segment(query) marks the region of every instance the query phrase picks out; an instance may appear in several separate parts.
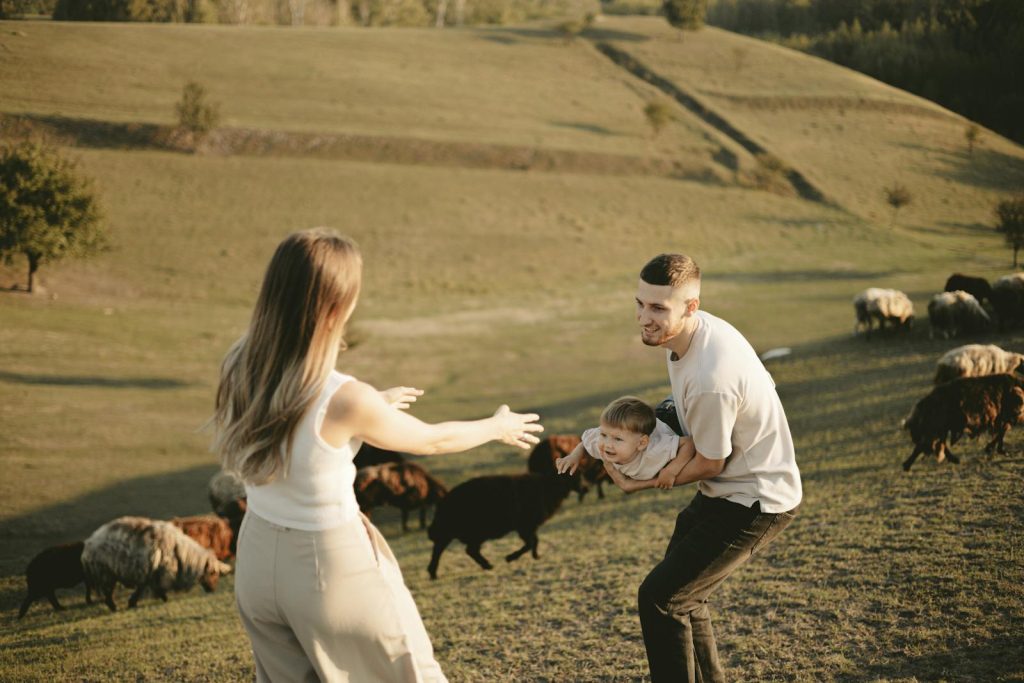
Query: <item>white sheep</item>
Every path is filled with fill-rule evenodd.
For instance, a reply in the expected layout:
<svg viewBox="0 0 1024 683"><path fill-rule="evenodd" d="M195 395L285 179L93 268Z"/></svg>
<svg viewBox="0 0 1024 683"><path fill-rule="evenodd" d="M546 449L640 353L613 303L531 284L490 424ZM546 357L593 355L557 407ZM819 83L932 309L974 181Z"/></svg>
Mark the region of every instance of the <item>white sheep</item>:
<svg viewBox="0 0 1024 683"><path fill-rule="evenodd" d="M894 327L909 329L913 323L914 313L913 304L907 295L896 289L868 288L856 296L853 301L856 315L854 335L863 327L865 331L865 337L869 339L872 329L873 321L877 320L879 330L883 330L887 321Z"/></svg>
<svg viewBox="0 0 1024 683"><path fill-rule="evenodd" d="M935 383L939 384L961 377L971 377L1005 373L1014 373L1023 369L1024 354L1007 351L995 345L970 344L955 348L944 354L938 361Z"/></svg>
<svg viewBox="0 0 1024 683"><path fill-rule="evenodd" d="M82 565L87 582L103 594L110 611L117 611L113 598L113 589L118 582L136 589L129 600L129 607L135 607L145 588L150 587L154 594L167 602L167 590L183 591L190 588L198 581L208 593L215 589L220 575L230 573L231 566L218 560L212 551L203 547L169 522L139 517L121 517L101 526L86 540L82 554Z"/></svg>
<svg viewBox="0 0 1024 683"><path fill-rule="evenodd" d="M961 290L950 292L943 292L935 295L931 300L928 307L930 328L929 336L933 337L937 332L942 334L944 338L954 337L962 333L976 333L986 331L992 327L992 321L989 315L972 295Z"/></svg>
<svg viewBox="0 0 1024 683"><path fill-rule="evenodd" d="M211 478L208 485L208 494L213 511L219 516L230 517L230 504L241 499L245 499L247 495L242 480L236 475L230 472L220 471Z"/></svg>

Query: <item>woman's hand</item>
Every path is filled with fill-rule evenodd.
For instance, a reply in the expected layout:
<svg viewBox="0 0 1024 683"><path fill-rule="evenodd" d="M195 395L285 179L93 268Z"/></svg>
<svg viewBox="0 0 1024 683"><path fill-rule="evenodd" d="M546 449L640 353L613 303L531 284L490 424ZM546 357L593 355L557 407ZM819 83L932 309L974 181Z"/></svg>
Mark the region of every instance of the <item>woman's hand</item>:
<svg viewBox="0 0 1024 683"><path fill-rule="evenodd" d="M498 439L504 443L524 449L528 449L539 442L538 438L530 432L541 432L544 428L538 423L539 415L535 414L521 414L512 412L507 405L501 405L492 417L496 422L498 430Z"/></svg>
<svg viewBox="0 0 1024 683"><path fill-rule="evenodd" d="M412 403L416 401L418 397L423 395L424 391L419 389L408 387L401 386L383 390L379 392L387 404L395 408L402 410L408 409Z"/></svg>

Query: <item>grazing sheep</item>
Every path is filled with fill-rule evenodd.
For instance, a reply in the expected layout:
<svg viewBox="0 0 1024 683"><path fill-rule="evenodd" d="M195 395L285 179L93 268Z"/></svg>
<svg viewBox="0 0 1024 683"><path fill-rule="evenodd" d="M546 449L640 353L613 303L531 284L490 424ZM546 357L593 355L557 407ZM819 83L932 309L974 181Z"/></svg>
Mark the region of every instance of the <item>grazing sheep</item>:
<svg viewBox="0 0 1024 683"><path fill-rule="evenodd" d="M403 462L405 459L405 455L399 452L379 448L368 443L364 443L354 456L353 463L357 469L392 462Z"/></svg>
<svg viewBox="0 0 1024 683"><path fill-rule="evenodd" d="M27 586L27 596L21 605L18 618L22 618L34 601L45 596L56 611L65 609L58 601L55 592L56 588L71 588L86 580L82 566L81 558L84 545L82 541L50 547L42 551L31 560L25 571ZM91 604L90 584L86 581L86 603Z"/></svg>
<svg viewBox="0 0 1024 683"><path fill-rule="evenodd" d="M208 485L208 496L214 513L222 517L226 517L225 511L231 502L241 499L245 499L247 495L242 480L232 472L220 471L211 478Z"/></svg>
<svg viewBox="0 0 1024 683"><path fill-rule="evenodd" d="M973 334L990 330L993 322L990 317L973 296L963 291L937 293L931 300L928 307L930 330L929 336L933 338L936 333L940 333L946 339L957 336L962 333Z"/></svg>
<svg viewBox="0 0 1024 683"><path fill-rule="evenodd" d="M970 377L1024 371L1024 355L1004 350L994 345L969 344L955 348L944 354L938 361L935 383L939 384L960 377Z"/></svg>
<svg viewBox="0 0 1024 683"><path fill-rule="evenodd" d="M204 548L171 523L138 517L121 517L101 526L85 542L81 560L87 582L104 595L105 602L112 612L117 610L113 598L113 591L117 582L136 589L129 599L129 607L134 608L145 589L150 587L154 594L167 602L167 590L183 591L190 588L198 581L208 593L214 590L220 576L231 572L231 567L217 559L212 551Z"/></svg>
<svg viewBox="0 0 1024 683"><path fill-rule="evenodd" d="M556 512L571 489L570 478L529 473L517 475L492 475L471 479L453 488L438 506L433 522L428 530L428 536L434 543L432 556L428 568L431 579L436 579L440 556L454 538L466 543L466 553L487 571L493 567L481 554L482 543L516 531L525 544L521 548L505 557L509 563L530 551L535 559L539 559L537 529Z"/></svg>
<svg viewBox="0 0 1024 683"><path fill-rule="evenodd" d="M171 522L188 536L204 547L213 551L218 560L225 561L233 557L234 534L228 520L223 517L211 515L172 518Z"/></svg>
<svg viewBox="0 0 1024 683"><path fill-rule="evenodd" d="M426 526L426 513L428 507L437 505L448 492L446 487L419 465L409 462L390 462L358 469L354 485L356 498L361 510L368 515L374 507L387 504L400 509L402 514L402 526L403 532L408 530L408 518L410 510L419 509L420 529Z"/></svg>
<svg viewBox="0 0 1024 683"><path fill-rule="evenodd" d="M986 279L979 277L970 276L959 273L955 273L946 280L944 292L964 291L972 295L980 304L987 300L991 301L992 293L992 287Z"/></svg>
<svg viewBox="0 0 1024 683"><path fill-rule="evenodd" d="M903 428L909 430L915 448L903 464L904 471L909 470L920 453L935 454L939 463L947 458L954 463L958 462L946 442L953 446L965 434L972 438L984 433L993 434L994 438L985 446L986 453L991 454L993 449L1005 454L1003 440L1008 429L1024 420L1024 380L1008 374L960 378L934 387L930 393L919 401L903 424Z"/></svg>
<svg viewBox="0 0 1024 683"><path fill-rule="evenodd" d="M556 474L555 460L570 454L581 441L580 437L575 435L553 435L537 443L528 457L528 471L532 473L552 475ZM596 485L598 498L604 498L602 485L609 477L601 462L584 453L576 472L570 477L572 490L577 492L580 503L592 485Z"/></svg>
<svg viewBox="0 0 1024 683"><path fill-rule="evenodd" d="M862 326L865 331L865 338L869 340L874 321L878 321L878 329L882 332L887 322L895 329L909 330L913 326L914 314L913 304L907 295L900 291L892 289L869 288L856 296L853 301L856 315L854 334L858 333Z"/></svg>
<svg viewBox="0 0 1024 683"><path fill-rule="evenodd" d="M992 305L999 324L1000 331L1016 328L1024 319L1024 273L1015 273L1001 277L993 284L991 298Z"/></svg>

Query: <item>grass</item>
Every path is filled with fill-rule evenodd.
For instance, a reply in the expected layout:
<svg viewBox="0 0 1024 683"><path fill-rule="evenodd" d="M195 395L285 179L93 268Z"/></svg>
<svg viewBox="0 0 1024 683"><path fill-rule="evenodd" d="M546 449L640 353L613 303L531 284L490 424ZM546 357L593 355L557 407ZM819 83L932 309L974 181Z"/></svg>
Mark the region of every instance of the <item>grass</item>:
<svg viewBox="0 0 1024 683"><path fill-rule="evenodd" d="M1010 681L1024 678L1018 650L1024 615L1020 441L1010 434L1010 455L987 460L971 445L959 467L922 460L909 475L898 469L910 446L897 423L928 387L935 358L959 341L929 340L922 324L908 338L852 339L852 295L870 285L897 287L911 294L922 320L927 300L955 269L992 278L1008 271L1009 254L996 233L978 228L985 206L1006 175L980 165L978 179L948 178L950 206L924 192L893 227L854 205L835 208L737 187L660 178L488 170L299 158L183 155L168 152L69 148L100 187L114 249L92 260L43 267L41 295L0 294L0 679L249 681L253 666L227 580L212 596L193 592L110 615L102 605L84 606L81 590L62 592L66 613L38 603L20 623L16 618L26 562L45 545L85 536L103 522L126 513L163 517L206 512L205 483L216 467L200 427L209 413L221 355L245 325L268 254L288 230L328 223L357 238L367 261L363 294L342 368L379 386L410 384L427 390L415 413L426 419L482 416L503 402L541 412L549 434L589 427L609 398L631 392L654 402L668 393L662 358L636 341L631 300L638 267L659 250L687 251L705 268L702 307L735 323L759 350L791 345L794 354L769 364L793 427L807 495L800 518L772 547L729 580L715 596L716 627L730 681ZM539 29L445 31L445 43L428 31L333 31L26 23L1 38L13 57L0 63L4 112L164 122L185 72L205 67L209 86L220 83L234 125L352 131L598 149L670 154L682 137L650 139L641 111L651 94L586 44L552 45ZM442 559L439 581L428 581L429 542L420 531L401 535L397 514L382 510L376 518L396 553L451 680L637 680L646 675L634 591L667 542L675 515L693 493L689 489L568 502L541 531L541 557L481 572L455 543ZM601 25L641 60L665 56L656 69L692 86L671 60L697 59L693 46L729 51L736 37L707 30L670 45L653 22ZM818 110L793 108L773 131L739 117L740 105L724 96L714 104L801 171L826 173L836 166L794 152L792 131L822 120ZM524 470L525 455L489 446L424 462L449 486L481 473ZM746 41L759 76L733 86L753 98L759 83L787 83L794 66L777 47ZM823 136L855 164L866 146L883 154L891 129L864 115L862 136ZM332 99L347 80L390 85L367 92L349 118ZM850 72L816 61L802 77L839 90ZM941 157L901 155L892 158L922 176L942 177ZM574 99L588 103L586 124L624 131L622 139L549 121L581 121ZM822 175L834 196L859 196L857 181ZM454 110L477 121L449 127L428 123ZM518 546L511 537L484 546L493 560ZM143 54L146 78L124 77L132 54ZM420 96L417 122L399 106L409 89ZM367 68L343 68L324 58L334 48ZM1024 348L1024 335L986 337L1016 351ZM445 79L411 57L429 49ZM24 279L20 265L0 270L2 285ZM71 62L107 66L109 78L92 68L68 74ZM189 68L171 65L173 55L192 54ZM723 77L709 61L708 83Z"/></svg>

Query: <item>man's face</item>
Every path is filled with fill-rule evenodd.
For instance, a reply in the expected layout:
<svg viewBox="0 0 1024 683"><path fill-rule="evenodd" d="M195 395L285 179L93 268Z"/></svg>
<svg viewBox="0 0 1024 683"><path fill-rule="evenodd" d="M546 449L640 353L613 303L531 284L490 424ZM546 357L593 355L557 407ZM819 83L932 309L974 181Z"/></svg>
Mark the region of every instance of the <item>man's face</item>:
<svg viewBox="0 0 1024 683"><path fill-rule="evenodd" d="M697 310L698 302L691 287L674 288L669 285L653 285L640 278L636 295L636 307L637 321L641 329L641 338L644 344L650 346L660 346L670 341L681 333L685 328L687 319Z"/></svg>

